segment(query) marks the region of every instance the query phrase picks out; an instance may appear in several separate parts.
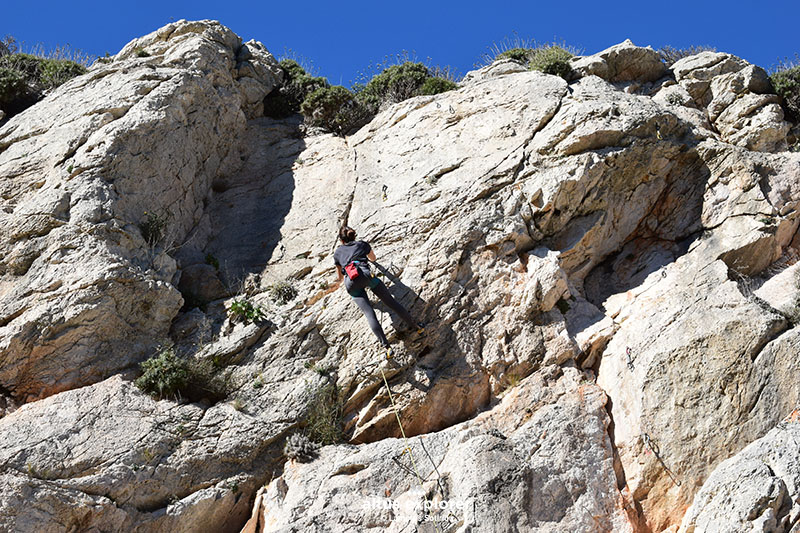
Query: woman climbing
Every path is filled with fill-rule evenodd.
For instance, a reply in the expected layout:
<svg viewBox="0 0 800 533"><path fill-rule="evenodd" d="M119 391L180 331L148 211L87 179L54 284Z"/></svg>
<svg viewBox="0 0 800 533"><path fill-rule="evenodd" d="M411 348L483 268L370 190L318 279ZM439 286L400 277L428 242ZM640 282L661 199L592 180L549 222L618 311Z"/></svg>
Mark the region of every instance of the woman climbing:
<svg viewBox="0 0 800 533"><path fill-rule="evenodd" d="M365 289L369 287L376 296L386 305L400 316L411 328L415 328L421 333L425 326L421 323L416 323L408 312L400 303L395 300L381 280L371 274L367 260L376 261L375 253L366 241L355 241L356 231L346 225L339 229L339 238L342 244L334 251L334 259L339 283L343 280L347 291L366 317L369 325L381 344L386 351L387 358L391 358L393 354L391 347L376 316Z"/></svg>

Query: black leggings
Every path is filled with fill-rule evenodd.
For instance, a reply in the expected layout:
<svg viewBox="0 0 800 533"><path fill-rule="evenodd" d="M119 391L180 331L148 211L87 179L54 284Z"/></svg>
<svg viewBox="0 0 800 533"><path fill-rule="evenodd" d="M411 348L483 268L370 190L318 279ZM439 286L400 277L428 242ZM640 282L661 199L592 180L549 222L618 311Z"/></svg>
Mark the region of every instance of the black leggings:
<svg viewBox="0 0 800 533"><path fill-rule="evenodd" d="M367 319L369 326L380 342L384 346L388 346L389 344L366 293L366 288L354 289L348 291L352 298L361 310ZM390 293L382 281L373 277L369 286L375 295L387 306L400 316L412 329L415 325L414 320L408 312Z"/></svg>

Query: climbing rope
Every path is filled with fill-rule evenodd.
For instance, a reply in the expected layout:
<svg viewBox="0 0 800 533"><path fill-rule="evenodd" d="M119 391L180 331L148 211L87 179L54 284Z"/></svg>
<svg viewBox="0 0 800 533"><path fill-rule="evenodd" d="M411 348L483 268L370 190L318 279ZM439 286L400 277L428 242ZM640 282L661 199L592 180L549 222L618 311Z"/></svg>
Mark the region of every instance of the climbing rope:
<svg viewBox="0 0 800 533"><path fill-rule="evenodd" d="M380 370L390 401L390 402L398 423L404 443L404 448L401 456L407 452L409 455L413 470L421 489L426 505L425 504L426 510L429 510L428 503L428 499L425 494L425 490L422 478L417 467L409 442L403 427L399 416L399 412L394 401L388 382L382 367L381 366ZM438 522L433 518L433 524L437 532L443 531L439 527Z"/></svg>
<svg viewBox="0 0 800 533"><path fill-rule="evenodd" d="M379 368L393 410L404 442L404 446L403 450L399 456L393 457L393 461L405 471L412 474L410 470L399 462L398 457L408 453L412 465L413 473L417 480L423 495L426 511L430 511L433 507L428 507L428 500L421 475L420 474L410 444L403 427L396 404L382 366ZM383 328L383 309L379 307L380 316L379 321L382 330ZM432 521L437 532L442 531L439 526L438 522L434 518ZM438 469L429 454L428 455L438 476ZM384 201L387 186L383 185ZM390 262L389 273L394 262ZM441 483L437 481L441 491ZM423 449L427 453L423 444Z"/></svg>

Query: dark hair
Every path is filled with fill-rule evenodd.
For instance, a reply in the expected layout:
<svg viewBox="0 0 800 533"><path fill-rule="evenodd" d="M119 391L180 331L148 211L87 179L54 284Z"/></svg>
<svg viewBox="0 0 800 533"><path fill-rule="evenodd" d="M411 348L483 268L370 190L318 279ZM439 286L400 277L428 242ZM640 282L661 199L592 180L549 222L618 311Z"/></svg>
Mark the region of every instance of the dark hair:
<svg viewBox="0 0 800 533"><path fill-rule="evenodd" d="M351 242L355 239L356 235L356 231L348 226L345 225L340 228L339 233L339 238L342 242L347 243Z"/></svg>

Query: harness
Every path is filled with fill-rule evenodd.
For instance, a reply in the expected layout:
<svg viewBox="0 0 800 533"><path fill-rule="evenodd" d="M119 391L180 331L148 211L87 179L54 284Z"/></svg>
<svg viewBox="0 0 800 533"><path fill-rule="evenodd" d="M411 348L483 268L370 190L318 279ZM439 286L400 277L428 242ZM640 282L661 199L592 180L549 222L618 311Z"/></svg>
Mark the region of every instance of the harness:
<svg viewBox="0 0 800 533"><path fill-rule="evenodd" d="M368 280L366 286L362 287L352 287L347 290L348 294L352 297L361 297L365 296L364 288L374 289L381 283L380 279L373 275L367 261L355 260L349 263L342 268L343 272L351 282L360 284L364 280Z"/></svg>

